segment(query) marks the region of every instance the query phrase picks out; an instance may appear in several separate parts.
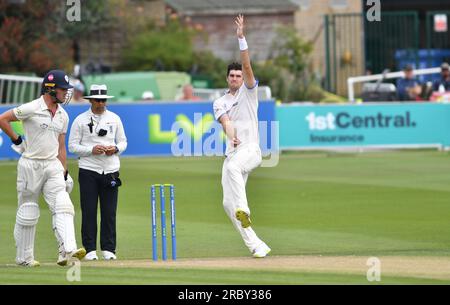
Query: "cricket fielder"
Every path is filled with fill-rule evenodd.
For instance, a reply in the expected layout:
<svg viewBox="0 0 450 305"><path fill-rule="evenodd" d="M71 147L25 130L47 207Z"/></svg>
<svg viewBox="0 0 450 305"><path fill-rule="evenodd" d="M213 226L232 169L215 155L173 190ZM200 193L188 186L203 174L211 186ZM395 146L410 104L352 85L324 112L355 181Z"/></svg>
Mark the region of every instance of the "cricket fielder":
<svg viewBox="0 0 450 305"><path fill-rule="evenodd" d="M228 90L225 95L214 101L213 105L215 117L221 124L227 136L226 158L223 165L222 171L223 205L226 212L235 227L241 235L246 245L255 258L265 257L271 250L256 234L251 227L250 214L246 194L245 186L250 172L261 164L262 160L261 151L259 145L258 122L257 112L258 106L257 90L258 82L254 77L250 61L247 43L244 34L244 17L240 15L235 18L242 65L234 62L228 66L227 76Z"/></svg>
<svg viewBox="0 0 450 305"><path fill-rule="evenodd" d="M50 209L52 216L53 228L59 247L59 256L56 264L63 266L72 258L82 259L86 253L84 248L77 249L75 237L74 222L74 207L68 193L72 190L73 182L67 171L66 158L65 135L67 131L69 119L68 115L61 105L69 103L71 96L71 86L67 75L62 70L53 70L48 72L43 81L40 98L7 111L0 115L0 127L11 139L13 143L12 148L21 154L17 168L17 180L18 206L14 231L14 236L16 244L16 264L23 266L33 267L41 265L34 258L34 243L36 227L40 214L38 201L41 192ZM10 122L22 120L25 139L15 133L11 127Z"/></svg>

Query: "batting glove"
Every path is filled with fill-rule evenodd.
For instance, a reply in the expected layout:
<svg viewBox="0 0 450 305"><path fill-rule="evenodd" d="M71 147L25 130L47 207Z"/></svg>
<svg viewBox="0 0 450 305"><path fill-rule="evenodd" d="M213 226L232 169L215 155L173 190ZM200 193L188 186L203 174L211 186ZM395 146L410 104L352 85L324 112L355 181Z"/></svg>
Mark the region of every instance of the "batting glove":
<svg viewBox="0 0 450 305"><path fill-rule="evenodd" d="M12 149L20 155L25 151L26 142L25 144L25 142L19 134L18 140L12 141L14 143L11 146Z"/></svg>
<svg viewBox="0 0 450 305"><path fill-rule="evenodd" d="M64 175L66 187L66 192L70 194L72 191L73 190L74 182L72 178L69 174L67 170Z"/></svg>

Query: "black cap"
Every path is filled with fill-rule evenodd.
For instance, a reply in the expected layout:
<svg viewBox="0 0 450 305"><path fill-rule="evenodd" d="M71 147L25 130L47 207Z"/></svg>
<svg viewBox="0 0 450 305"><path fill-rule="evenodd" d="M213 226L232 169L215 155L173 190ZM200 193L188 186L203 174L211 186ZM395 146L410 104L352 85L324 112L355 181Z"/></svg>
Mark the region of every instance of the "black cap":
<svg viewBox="0 0 450 305"><path fill-rule="evenodd" d="M53 88L70 89L74 87L69 83L69 78L64 71L60 70L50 70L45 76L42 85L43 88L48 87Z"/></svg>
<svg viewBox="0 0 450 305"><path fill-rule="evenodd" d="M407 64L404 68L404 71L412 71L413 70L413 66L411 64Z"/></svg>

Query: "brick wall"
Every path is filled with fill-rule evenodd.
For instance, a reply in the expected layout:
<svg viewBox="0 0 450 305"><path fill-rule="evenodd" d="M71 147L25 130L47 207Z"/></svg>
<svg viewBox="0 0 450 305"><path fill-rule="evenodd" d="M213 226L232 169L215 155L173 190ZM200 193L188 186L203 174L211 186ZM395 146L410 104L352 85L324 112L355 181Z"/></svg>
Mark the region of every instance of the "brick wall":
<svg viewBox="0 0 450 305"><path fill-rule="evenodd" d="M195 24L201 24L207 37L206 39L198 38L194 44L197 49L209 49L218 57L228 61L239 59L239 50L236 33L236 27L234 23L234 15L227 15L223 16L193 16L191 21ZM262 15L249 15L245 16L246 27L245 32L252 60L258 61L267 59L273 39L276 36L275 29L277 25L294 25L294 15L287 13L274 15L270 14Z"/></svg>

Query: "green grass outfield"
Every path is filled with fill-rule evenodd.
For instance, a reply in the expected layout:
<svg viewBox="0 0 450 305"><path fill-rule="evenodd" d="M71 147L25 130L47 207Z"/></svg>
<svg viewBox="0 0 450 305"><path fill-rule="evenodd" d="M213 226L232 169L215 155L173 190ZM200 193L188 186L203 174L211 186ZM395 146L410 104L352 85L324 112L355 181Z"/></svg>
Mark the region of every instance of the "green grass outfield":
<svg viewBox="0 0 450 305"><path fill-rule="evenodd" d="M222 191L220 182L222 158L122 158L121 178L124 184L120 189L118 215L118 262L81 263L81 284L328 284L370 284L366 279L366 260L371 256L381 257L382 284L415 283L450 283L450 203L450 155L444 152L432 151L398 151L356 154L318 153L291 153L282 155L278 166L271 168L258 168L251 174L247 188L254 230L272 249L271 258L259 260L252 259L238 234L233 228L222 207ZM44 265L40 268L30 269L14 266L15 249L13 235L16 207L16 162L0 162L0 284L36 283L66 284L66 269L56 265L56 243L51 227L51 216L45 203L41 201L41 212L36 239L35 256ZM174 263L151 262L151 228L149 190L151 183L175 183L176 189L177 234L179 260ZM77 240L81 246L80 228L79 192L77 183L71 195L77 212L76 218ZM70 163L70 171L76 183L77 168L73 159ZM288 268L280 268L289 263Z"/></svg>

